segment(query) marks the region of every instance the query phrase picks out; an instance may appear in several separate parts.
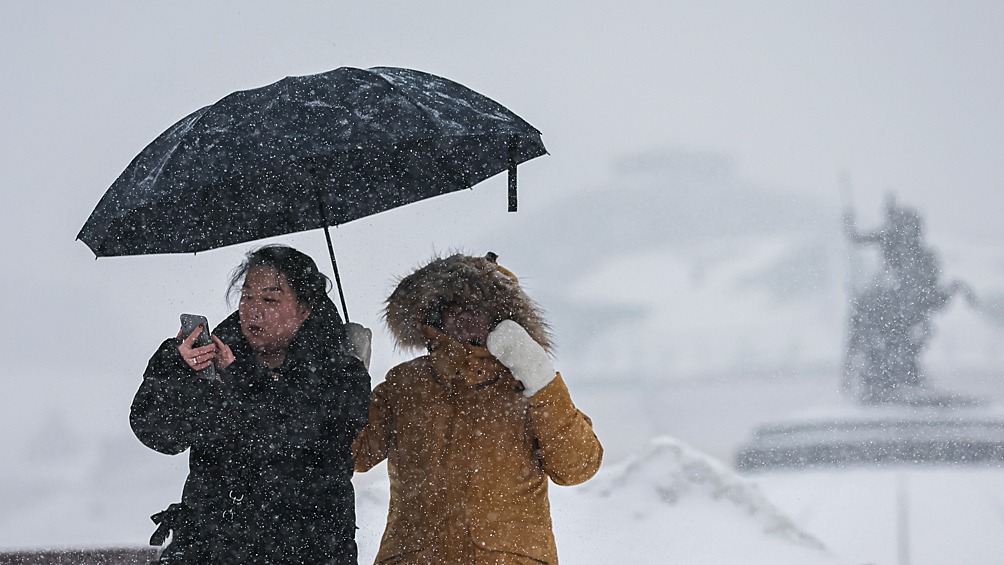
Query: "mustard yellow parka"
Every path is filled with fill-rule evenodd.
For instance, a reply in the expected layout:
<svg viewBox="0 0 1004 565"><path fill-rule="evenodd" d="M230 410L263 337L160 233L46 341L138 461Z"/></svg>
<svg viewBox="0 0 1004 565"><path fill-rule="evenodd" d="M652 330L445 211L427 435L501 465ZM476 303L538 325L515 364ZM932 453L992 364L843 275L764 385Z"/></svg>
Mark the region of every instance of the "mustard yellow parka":
<svg viewBox="0 0 1004 565"><path fill-rule="evenodd" d="M548 478L560 485L575 485L593 477L600 465L603 453L588 417L574 406L561 374L529 399L523 395L520 383L483 347L459 343L423 324L444 305L459 298L479 301L484 307L501 309L493 314L519 322L542 345L549 348L547 329L535 304L519 289L515 277L496 266L493 259L456 255L434 261L403 280L388 302L387 321L401 345L425 344L430 353L394 367L374 391L368 424L354 443L355 470L362 473L387 458L391 492L388 521L376 562L400 564L487 564L558 563L548 499ZM411 318L418 327L402 327Z"/></svg>

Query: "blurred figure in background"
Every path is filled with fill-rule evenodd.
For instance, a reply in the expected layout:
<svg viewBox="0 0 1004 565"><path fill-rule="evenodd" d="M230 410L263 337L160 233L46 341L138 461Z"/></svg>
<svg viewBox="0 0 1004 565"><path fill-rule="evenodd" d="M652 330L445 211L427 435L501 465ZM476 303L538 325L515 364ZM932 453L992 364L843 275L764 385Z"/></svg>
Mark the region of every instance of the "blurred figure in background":
<svg viewBox="0 0 1004 565"><path fill-rule="evenodd" d="M976 301L970 290L958 280L943 287L940 282L941 268L937 257L924 240L923 220L915 209L899 205L891 193L886 200L885 225L871 232L858 233L851 212L844 215L845 232L852 242L859 245L875 245L880 249L882 268L863 289L854 289L845 359L845 379L858 389L858 398L865 403L938 403L940 397L923 388L926 383L919 359L931 336L931 315L945 307L956 293L962 291L972 306Z"/></svg>

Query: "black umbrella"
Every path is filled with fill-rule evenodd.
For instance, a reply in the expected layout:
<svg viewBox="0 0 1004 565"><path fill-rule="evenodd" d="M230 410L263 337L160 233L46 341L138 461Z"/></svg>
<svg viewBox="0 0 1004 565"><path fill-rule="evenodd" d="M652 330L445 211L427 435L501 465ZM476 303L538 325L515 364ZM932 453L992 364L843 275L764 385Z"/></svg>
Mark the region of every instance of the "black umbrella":
<svg viewBox="0 0 1004 565"><path fill-rule="evenodd" d="M284 79L264 87L234 93L184 118L159 136L136 157L103 196L77 236L98 256L196 252L288 233L324 228L343 310L348 318L328 227L424 199L470 187L502 171L509 171L509 209L516 209L516 165L546 153L538 130L498 103L462 85L432 74L402 68L380 67L361 69L345 67L324 73Z"/></svg>

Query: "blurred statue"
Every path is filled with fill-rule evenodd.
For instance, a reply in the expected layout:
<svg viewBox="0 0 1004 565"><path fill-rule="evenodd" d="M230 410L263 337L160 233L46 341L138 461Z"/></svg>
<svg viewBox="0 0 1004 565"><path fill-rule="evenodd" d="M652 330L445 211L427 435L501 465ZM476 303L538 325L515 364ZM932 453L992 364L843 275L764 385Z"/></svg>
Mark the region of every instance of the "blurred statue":
<svg viewBox="0 0 1004 565"><path fill-rule="evenodd" d="M925 246L922 219L916 210L897 204L894 195L887 196L885 225L871 232L858 233L851 212L844 214L844 228L851 242L861 245L876 245L880 251L882 267L868 284L852 292L848 337L844 366L844 382L865 403L928 404L945 404L951 397L937 393L926 386L924 374L919 364L919 358L931 335L931 316L946 306L954 295L961 291L973 306L976 300L968 288L958 280L944 286L939 283L941 271L936 255Z"/></svg>

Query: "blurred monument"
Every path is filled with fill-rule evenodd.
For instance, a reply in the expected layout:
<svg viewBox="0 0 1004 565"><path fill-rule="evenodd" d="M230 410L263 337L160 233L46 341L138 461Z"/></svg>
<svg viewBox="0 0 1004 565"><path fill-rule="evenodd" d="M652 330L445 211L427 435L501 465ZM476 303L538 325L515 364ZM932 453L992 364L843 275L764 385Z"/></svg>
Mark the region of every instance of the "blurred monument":
<svg viewBox="0 0 1004 565"><path fill-rule="evenodd" d="M955 294L962 292L971 305L975 306L975 299L967 287L958 280L946 285L940 283L941 271L937 256L926 245L922 218L916 210L899 204L891 193L885 201L885 225L864 234L857 230L852 212L844 212L844 228L848 239L856 246L876 246L880 252L881 266L865 285L851 287L850 312L843 369L843 389L865 404L945 404L968 402L964 397L936 391L927 383L920 361L920 356L931 336L931 317L948 304Z"/></svg>
<svg viewBox="0 0 1004 565"><path fill-rule="evenodd" d="M972 293L962 282L943 283L938 258L926 244L922 219L916 210L899 204L891 194L886 200L884 224L871 232L859 232L849 211L843 214L844 230L853 247L875 247L879 252L879 265L864 281L851 284L846 345L841 387L852 399L848 404L797 413L765 423L753 429L750 439L737 450L735 464L738 470L749 472L820 467L938 464L963 465L1004 465L1004 406L982 406L973 397L940 389L928 382L921 363L921 355L930 338L932 317L948 305L954 295L962 293L972 306L977 305ZM859 263L852 248L852 273L857 273Z"/></svg>

